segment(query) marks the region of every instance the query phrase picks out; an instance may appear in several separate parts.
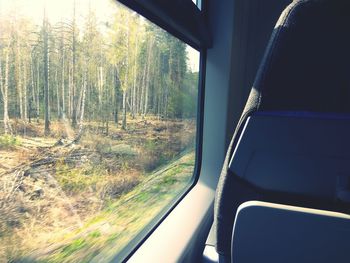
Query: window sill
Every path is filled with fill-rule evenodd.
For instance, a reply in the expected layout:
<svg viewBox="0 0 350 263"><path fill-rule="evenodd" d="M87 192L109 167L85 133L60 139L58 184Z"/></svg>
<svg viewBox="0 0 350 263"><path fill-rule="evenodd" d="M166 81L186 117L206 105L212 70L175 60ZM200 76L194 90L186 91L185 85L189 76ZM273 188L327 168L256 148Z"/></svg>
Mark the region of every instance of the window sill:
<svg viewBox="0 0 350 263"><path fill-rule="evenodd" d="M194 255L197 256L195 251L202 251L198 248L204 245L213 217L213 204L215 191L199 181L194 187L175 208L151 235L130 258L127 262L173 262L192 261Z"/></svg>

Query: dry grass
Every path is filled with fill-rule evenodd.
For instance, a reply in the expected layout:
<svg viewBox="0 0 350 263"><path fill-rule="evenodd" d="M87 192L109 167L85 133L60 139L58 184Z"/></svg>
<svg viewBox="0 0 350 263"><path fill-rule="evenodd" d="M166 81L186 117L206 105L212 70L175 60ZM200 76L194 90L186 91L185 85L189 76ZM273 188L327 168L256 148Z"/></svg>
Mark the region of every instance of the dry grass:
<svg viewBox="0 0 350 263"><path fill-rule="evenodd" d="M193 167L193 154L188 162L182 158L183 162L188 163L184 166L174 165L174 161L185 149L193 147L195 132L194 123L190 121L162 121L155 118L144 119L129 120L128 129L124 130L110 124L108 135L99 129L99 123L89 123L79 144L54 146L59 137L74 138L74 131L62 123L55 122L51 123L51 135L45 137L43 133L43 123L35 124L11 123L18 135L20 130L26 130L25 136L17 136L21 143L0 151L0 261L33 260L77 262L87 258L98 258L97 252L103 250L110 256L134 235L182 189L191 175ZM166 164L164 175L152 171ZM111 248L108 244L115 244Z"/></svg>

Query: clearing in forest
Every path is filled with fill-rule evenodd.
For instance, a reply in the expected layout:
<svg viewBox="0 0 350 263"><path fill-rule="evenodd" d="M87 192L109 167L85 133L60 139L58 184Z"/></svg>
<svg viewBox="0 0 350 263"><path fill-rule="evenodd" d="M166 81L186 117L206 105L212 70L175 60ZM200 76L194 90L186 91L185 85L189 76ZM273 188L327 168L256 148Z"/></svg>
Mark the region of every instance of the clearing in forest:
<svg viewBox="0 0 350 263"><path fill-rule="evenodd" d="M27 128L28 136L7 137L0 150L0 257L6 261L21 261L80 262L86 260L111 259L146 225L189 184L194 168L194 149L195 127L194 120L168 121L149 118L145 120L137 119L130 121L128 131L109 126L108 134L95 123L87 124L82 137L78 143L72 143L67 139L58 140L38 133L41 129L31 129L30 124ZM52 134L57 135L58 130L52 130ZM53 123L51 127L62 127Z"/></svg>

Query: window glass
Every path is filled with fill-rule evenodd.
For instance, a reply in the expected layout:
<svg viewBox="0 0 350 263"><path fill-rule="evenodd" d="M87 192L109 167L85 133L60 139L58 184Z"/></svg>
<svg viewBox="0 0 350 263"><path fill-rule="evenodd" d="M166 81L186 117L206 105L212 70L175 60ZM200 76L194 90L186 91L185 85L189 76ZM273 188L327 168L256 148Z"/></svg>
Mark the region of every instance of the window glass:
<svg viewBox="0 0 350 263"><path fill-rule="evenodd" d="M201 8L201 6L202 0L193 0L191 1L197 5L200 10Z"/></svg>
<svg viewBox="0 0 350 263"><path fill-rule="evenodd" d="M198 52L149 21L118 3L110 0L30 0L0 0L0 224L0 258L10 262L64 262L111 261L119 251L190 185L194 171L195 153L199 58Z"/></svg>

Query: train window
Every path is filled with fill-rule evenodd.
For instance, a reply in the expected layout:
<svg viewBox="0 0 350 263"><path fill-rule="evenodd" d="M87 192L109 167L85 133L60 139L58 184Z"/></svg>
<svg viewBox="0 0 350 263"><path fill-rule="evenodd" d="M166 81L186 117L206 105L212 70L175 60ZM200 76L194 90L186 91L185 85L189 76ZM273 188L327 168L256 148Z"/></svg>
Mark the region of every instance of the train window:
<svg viewBox="0 0 350 263"><path fill-rule="evenodd" d="M192 0L197 6L201 11L202 8L202 0Z"/></svg>
<svg viewBox="0 0 350 263"><path fill-rule="evenodd" d="M156 217L190 187L193 177L196 156L197 108L199 61L199 52L123 5L110 0L32 0L29 5L25 0L0 0L0 166L0 258L10 262L34 261L59 262L110 261Z"/></svg>

